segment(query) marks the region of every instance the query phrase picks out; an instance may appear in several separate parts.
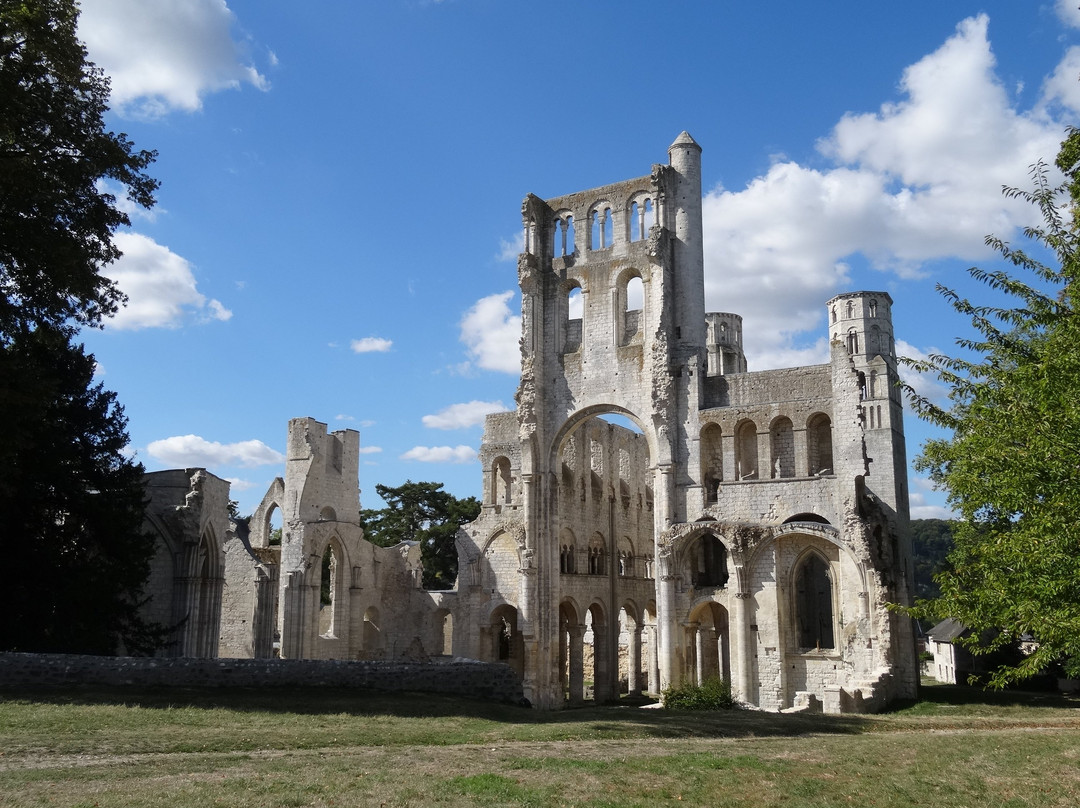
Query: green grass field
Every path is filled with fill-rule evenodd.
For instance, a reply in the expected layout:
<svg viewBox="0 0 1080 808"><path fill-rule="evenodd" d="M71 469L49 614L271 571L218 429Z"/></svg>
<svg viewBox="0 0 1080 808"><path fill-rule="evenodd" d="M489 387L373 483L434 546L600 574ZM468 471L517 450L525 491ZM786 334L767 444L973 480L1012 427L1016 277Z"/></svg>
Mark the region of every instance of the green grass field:
<svg viewBox="0 0 1080 808"><path fill-rule="evenodd" d="M962 688L930 685L919 703L878 716L801 716L742 711L682 714L630 706L590 708L552 713L417 694L399 696L324 690L110 690L21 691L0 693L0 806L538 806L933 806L937 808L1080 805L1080 702L1029 694L996 694Z"/></svg>

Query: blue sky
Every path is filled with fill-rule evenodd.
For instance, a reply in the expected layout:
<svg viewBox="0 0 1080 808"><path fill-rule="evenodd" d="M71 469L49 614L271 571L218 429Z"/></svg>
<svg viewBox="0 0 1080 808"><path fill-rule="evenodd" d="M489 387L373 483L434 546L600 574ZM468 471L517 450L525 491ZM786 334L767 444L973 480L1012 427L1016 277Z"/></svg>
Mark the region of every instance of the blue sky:
<svg viewBox="0 0 1080 808"><path fill-rule="evenodd" d="M983 236L1015 237L1033 211L1001 195L1002 184L1024 186L1031 163L1050 159L1080 109L1080 0L876 3L854 2L520 2L493 0L82 0L81 38L114 83L109 126L160 155L152 170L162 183L157 207L117 237L126 255L107 271L129 295L130 305L102 330L84 333L104 381L127 409L133 448L149 470L200 465L231 481L242 512L250 512L282 469L287 419L303 415L360 432L362 504L376 508L375 484L436 479L457 495L480 494L478 449L484 412L512 407L517 380L518 305L516 272L521 200L529 191L545 198L648 173L683 129L703 145L707 309L742 313L751 370L825 361L824 302L839 291L880 288L892 294L898 348L910 356L951 349L968 327L933 290L937 281L983 297L963 273L970 264L994 265ZM913 516L944 515L943 497L912 476ZM927 430L908 414L909 455L914 456Z"/></svg>

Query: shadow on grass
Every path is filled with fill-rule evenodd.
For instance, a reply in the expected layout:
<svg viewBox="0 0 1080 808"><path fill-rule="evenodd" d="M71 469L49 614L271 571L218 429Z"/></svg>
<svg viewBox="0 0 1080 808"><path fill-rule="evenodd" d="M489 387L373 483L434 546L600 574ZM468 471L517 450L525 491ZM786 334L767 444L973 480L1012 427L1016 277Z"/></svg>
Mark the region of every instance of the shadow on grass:
<svg viewBox="0 0 1080 808"><path fill-rule="evenodd" d="M854 715L837 716L769 713L752 710L734 710L690 712L644 709L636 704L586 706L558 711L544 711L497 703L428 693L391 693L331 688L161 688L88 686L84 687L0 689L0 700L17 700L57 705L104 705L160 709L195 708L267 713L312 715L391 716L401 718L434 718L459 717L522 725L562 725L569 733L594 736L699 737L773 737L828 733L857 734L867 729L867 719Z"/></svg>
<svg viewBox="0 0 1080 808"><path fill-rule="evenodd" d="M1008 707L1053 708L1080 708L1080 698L1050 691L992 690L974 686L937 683L929 684L924 681L919 692L919 700L894 702L882 713L895 713L909 711L932 711L938 708L957 707L985 707L989 709Z"/></svg>

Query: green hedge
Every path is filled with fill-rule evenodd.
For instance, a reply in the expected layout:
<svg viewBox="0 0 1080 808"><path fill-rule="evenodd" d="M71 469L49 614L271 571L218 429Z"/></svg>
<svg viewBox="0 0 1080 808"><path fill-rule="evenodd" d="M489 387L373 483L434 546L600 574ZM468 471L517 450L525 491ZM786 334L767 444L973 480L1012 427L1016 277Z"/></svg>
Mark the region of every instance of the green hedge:
<svg viewBox="0 0 1080 808"><path fill-rule="evenodd" d="M700 685L685 683L678 686L665 689L662 693L664 708L674 710L716 710L733 708L736 704L731 692L730 682L715 676L707 679Z"/></svg>

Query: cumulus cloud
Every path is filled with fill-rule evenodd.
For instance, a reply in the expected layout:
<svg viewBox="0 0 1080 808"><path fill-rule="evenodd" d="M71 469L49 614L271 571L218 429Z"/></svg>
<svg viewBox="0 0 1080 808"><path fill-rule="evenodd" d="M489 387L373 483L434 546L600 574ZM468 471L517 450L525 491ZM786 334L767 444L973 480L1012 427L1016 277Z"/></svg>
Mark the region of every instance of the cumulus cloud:
<svg viewBox="0 0 1080 808"><path fill-rule="evenodd" d="M920 373L905 365L901 365L898 369L902 382L910 387L919 395L933 403L940 406L947 406L950 388L944 385L934 374ZM896 340L896 349L897 355L920 361L926 360L930 355L941 355L943 352L935 348L930 348L925 351L903 340Z"/></svg>
<svg viewBox="0 0 1080 808"><path fill-rule="evenodd" d="M361 339L353 339L350 346L353 352L357 353L382 352L388 352L393 345L392 340L376 337L368 337Z"/></svg>
<svg viewBox="0 0 1080 808"><path fill-rule="evenodd" d="M1042 87L1042 106L1051 108L1058 103L1067 110L1074 119L1080 112L1080 83L1076 80L1080 72L1080 47L1075 46L1070 48L1051 76L1047 78Z"/></svg>
<svg viewBox="0 0 1080 808"><path fill-rule="evenodd" d="M500 238L498 251L495 256L495 260L502 263L509 262L516 262L523 248L522 236L518 234L510 238Z"/></svg>
<svg viewBox="0 0 1080 808"><path fill-rule="evenodd" d="M237 492L250 490L254 488L256 484L254 482L240 478L232 477L227 477L225 478L230 484L230 488L231 492Z"/></svg>
<svg viewBox="0 0 1080 808"><path fill-rule="evenodd" d="M955 519L959 517L948 505L932 504L928 502L927 494L931 493L937 490L928 478L911 477L912 487L909 498L911 519Z"/></svg>
<svg viewBox="0 0 1080 808"><path fill-rule="evenodd" d="M451 463L460 464L474 462L478 457L477 453L472 447L461 445L455 447L445 446L431 447L417 446L409 450L400 456L401 459L432 463Z"/></svg>
<svg viewBox="0 0 1080 808"><path fill-rule="evenodd" d="M460 339L466 346L471 362L480 368L517 374L520 370L520 357L519 342L521 330L521 317L512 312L507 303L515 296L512 290L484 297L471 307L462 319L460 327Z"/></svg>
<svg viewBox="0 0 1080 808"><path fill-rule="evenodd" d="M1080 28L1080 5L1074 0L1056 0L1056 10L1059 17L1063 23L1070 27L1076 28Z"/></svg>
<svg viewBox="0 0 1080 808"><path fill-rule="evenodd" d="M243 43L234 38L235 17L224 0L82 0L78 34L87 47L90 59L103 69L111 80L113 108L123 115L154 118L175 110L194 111L201 108L202 98L207 93L248 84L263 90L268 89L268 82L250 62Z"/></svg>
<svg viewBox="0 0 1080 808"><path fill-rule="evenodd" d="M102 271L115 282L128 298L128 302L109 322L109 327L130 330L152 327L176 327L190 314L204 321L213 320L225 321L231 318L233 313L216 300L209 300L198 291L191 265L188 261L146 236L131 232L120 232L114 235L115 243L124 255Z"/></svg>
<svg viewBox="0 0 1080 808"><path fill-rule="evenodd" d="M366 454L371 454L380 453L384 450L380 447L376 446L363 446L359 448L359 454L363 455Z"/></svg>
<svg viewBox="0 0 1080 808"><path fill-rule="evenodd" d="M487 414L508 411L501 401L488 402L474 400L469 402L454 404L435 414L423 416L422 422L425 427L437 429L448 430L464 428L482 424Z"/></svg>
<svg viewBox="0 0 1080 808"><path fill-rule="evenodd" d="M252 467L285 462L285 456L256 439L228 444L209 441L197 435L190 434L182 436L175 436L151 442L147 448L148 454L159 461L175 467L212 467L225 466Z"/></svg>
<svg viewBox="0 0 1080 808"><path fill-rule="evenodd" d="M1055 154L1064 128L1045 112L1051 94L1064 105L1080 95L1064 81L1048 80L1040 106L1026 113L1016 110L995 71L995 62L987 35L988 17L982 15L964 20L943 46L906 69L900 82L901 100L882 105L877 112L845 115L818 145L819 153L832 167L810 168L782 158L739 192L718 188L707 193L703 202L707 310L733 311L743 315L747 356L753 369L783 367L813 356L824 357L824 344L807 349L798 338L820 331L824 316L823 301L850 285L852 257L859 253L875 269L902 279L922 274L924 262L947 258L977 260L989 254L982 239L989 231L1006 237L1031 219L1030 205L1003 197L1001 186L1023 184L1032 161ZM1069 53L1060 72L1077 85L1070 59L1080 57Z"/></svg>

